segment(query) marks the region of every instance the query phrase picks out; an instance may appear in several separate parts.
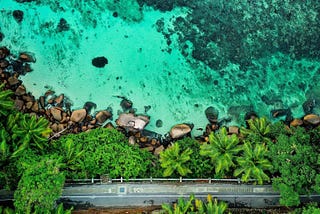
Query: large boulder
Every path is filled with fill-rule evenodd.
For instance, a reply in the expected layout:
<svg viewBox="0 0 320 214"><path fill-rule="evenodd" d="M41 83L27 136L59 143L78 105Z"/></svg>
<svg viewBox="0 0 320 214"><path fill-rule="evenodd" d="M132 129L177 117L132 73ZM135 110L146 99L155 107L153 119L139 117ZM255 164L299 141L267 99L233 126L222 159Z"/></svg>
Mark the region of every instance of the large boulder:
<svg viewBox="0 0 320 214"><path fill-rule="evenodd" d="M61 94L54 99L54 100L57 105L59 105L63 103L64 99L64 94Z"/></svg>
<svg viewBox="0 0 320 214"><path fill-rule="evenodd" d="M26 88L22 85L18 86L18 87L15 92L15 95L20 96L27 94L26 93Z"/></svg>
<svg viewBox="0 0 320 214"><path fill-rule="evenodd" d="M14 76L12 76L8 78L8 82L10 86L15 86L19 84L20 84L20 82L18 78Z"/></svg>
<svg viewBox="0 0 320 214"><path fill-rule="evenodd" d="M71 115L70 120L73 122L78 123L82 122L85 118L87 113L85 109L77 109L79 110L74 110Z"/></svg>
<svg viewBox="0 0 320 214"><path fill-rule="evenodd" d="M112 116L111 112L104 110L103 111L99 111L96 115L95 117L98 123L103 124L106 120L111 118Z"/></svg>
<svg viewBox="0 0 320 214"><path fill-rule="evenodd" d="M177 139L185 136L191 132L193 127L193 125L187 124L178 124L174 126L173 126L170 131L170 135L172 139Z"/></svg>
<svg viewBox="0 0 320 214"><path fill-rule="evenodd" d="M149 123L150 119L148 116L142 115L135 115L131 113L121 113L116 121L116 123L117 125L124 128L128 128L130 130L143 130L148 123Z"/></svg>
<svg viewBox="0 0 320 214"><path fill-rule="evenodd" d="M51 109L50 107L50 112L52 116L55 120L60 121L62 120L62 109L61 109L57 107L52 107Z"/></svg>
<svg viewBox="0 0 320 214"><path fill-rule="evenodd" d="M309 114L305 116L304 115L303 121L307 123L308 124L316 125L320 124L320 117L317 115L313 114Z"/></svg>
<svg viewBox="0 0 320 214"><path fill-rule="evenodd" d="M290 122L290 126L293 127L295 127L303 125L303 120L299 119L294 119Z"/></svg>
<svg viewBox="0 0 320 214"><path fill-rule="evenodd" d="M3 59L9 55L10 53L9 49L8 49L5 47L0 47L0 59Z"/></svg>

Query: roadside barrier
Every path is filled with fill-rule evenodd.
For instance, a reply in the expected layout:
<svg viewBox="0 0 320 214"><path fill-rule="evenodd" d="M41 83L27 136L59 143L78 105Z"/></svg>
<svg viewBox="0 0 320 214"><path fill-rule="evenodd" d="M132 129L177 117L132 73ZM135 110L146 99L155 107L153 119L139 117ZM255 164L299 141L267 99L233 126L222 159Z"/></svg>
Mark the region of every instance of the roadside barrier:
<svg viewBox="0 0 320 214"><path fill-rule="evenodd" d="M79 185L84 184L88 185L89 184L97 184L116 183L118 182L123 183L128 182L126 183L135 182L144 182L146 183L151 182L149 183L158 182L162 183L165 182L176 182L180 183L185 182L193 182L210 183L208 184L215 183L224 183L241 184L243 183L240 178L234 179L225 179L203 178L182 178L184 177L176 178L151 178L153 177L147 178L131 178L127 179L122 177L118 178L110 178L107 176L102 176L102 178L98 179L67 179L65 183L66 184L77 184ZM256 179L250 179L247 183L253 183L257 181Z"/></svg>

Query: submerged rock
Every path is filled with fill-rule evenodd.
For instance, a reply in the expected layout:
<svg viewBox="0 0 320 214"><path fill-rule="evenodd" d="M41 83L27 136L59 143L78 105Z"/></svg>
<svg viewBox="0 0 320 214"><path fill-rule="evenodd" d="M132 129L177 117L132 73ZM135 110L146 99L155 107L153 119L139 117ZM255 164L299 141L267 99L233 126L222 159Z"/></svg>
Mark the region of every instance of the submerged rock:
<svg viewBox="0 0 320 214"><path fill-rule="evenodd" d="M124 97L122 97L122 99L120 103L121 108L122 106L123 111L125 111L131 109L133 105L133 102Z"/></svg>
<svg viewBox="0 0 320 214"><path fill-rule="evenodd" d="M19 58L22 62L34 62L32 63L36 62L36 59L33 53L27 52L22 52L24 53L20 53Z"/></svg>
<svg viewBox="0 0 320 214"><path fill-rule="evenodd" d="M205 113L207 119L208 119L210 123L217 123L218 121L218 117L219 113L218 110L211 106L209 107L205 110Z"/></svg>
<svg viewBox="0 0 320 214"><path fill-rule="evenodd" d="M101 68L105 67L106 64L108 64L108 59L103 56L101 57L97 57L93 59L92 60L92 65L96 67Z"/></svg>
<svg viewBox="0 0 320 214"><path fill-rule="evenodd" d="M12 14L14 18L18 23L22 22L24 13L22 12L24 11L18 10L14 10Z"/></svg>
<svg viewBox="0 0 320 214"><path fill-rule="evenodd" d="M290 109L274 109L276 110L271 110L271 114L273 118L276 118L289 115L290 113L291 115L291 113Z"/></svg>
<svg viewBox="0 0 320 214"><path fill-rule="evenodd" d="M94 103L89 101L85 103L83 107L87 112L88 113L89 113L93 110L91 109L96 109L97 107L98 106Z"/></svg>
<svg viewBox="0 0 320 214"><path fill-rule="evenodd" d="M4 39L4 35L1 31L0 34L0 42Z"/></svg>
<svg viewBox="0 0 320 214"><path fill-rule="evenodd" d="M58 25L57 26L57 30L58 32L67 31L71 28L70 27L66 20L63 18L61 18Z"/></svg>
<svg viewBox="0 0 320 214"><path fill-rule="evenodd" d="M246 122L247 121L249 121L247 120L258 118L258 114L257 113L253 111L250 111L246 113L244 118Z"/></svg>
<svg viewBox="0 0 320 214"><path fill-rule="evenodd" d="M303 104L303 109L305 114L309 114L313 113L313 109L315 108L316 104L315 99L310 99L306 100Z"/></svg>
<svg viewBox="0 0 320 214"><path fill-rule="evenodd" d="M156 121L156 127L158 127L159 128L163 126L163 121L159 119Z"/></svg>
<svg viewBox="0 0 320 214"><path fill-rule="evenodd" d="M18 3L31 2L36 0L16 0Z"/></svg>

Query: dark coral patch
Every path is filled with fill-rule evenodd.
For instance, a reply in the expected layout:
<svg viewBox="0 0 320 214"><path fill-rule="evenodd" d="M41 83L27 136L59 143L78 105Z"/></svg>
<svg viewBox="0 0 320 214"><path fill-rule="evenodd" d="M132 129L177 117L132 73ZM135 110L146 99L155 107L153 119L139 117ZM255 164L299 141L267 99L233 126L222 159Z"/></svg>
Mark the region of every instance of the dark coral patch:
<svg viewBox="0 0 320 214"><path fill-rule="evenodd" d="M92 60L92 65L99 68L103 68L107 63L108 65L108 59L104 57L97 57L93 59Z"/></svg>

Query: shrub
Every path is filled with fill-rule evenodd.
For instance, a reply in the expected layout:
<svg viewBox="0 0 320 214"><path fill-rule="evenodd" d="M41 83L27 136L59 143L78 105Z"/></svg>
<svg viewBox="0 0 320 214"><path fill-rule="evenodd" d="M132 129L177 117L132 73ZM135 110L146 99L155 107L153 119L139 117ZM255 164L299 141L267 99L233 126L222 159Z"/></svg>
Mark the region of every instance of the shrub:
<svg viewBox="0 0 320 214"><path fill-rule="evenodd" d="M62 154L64 159L67 163L67 168L69 167L67 174L67 178L95 178L105 174L112 178L123 177L127 178L144 177L149 177L153 175L154 171L157 167L158 163L155 157L147 151L143 150L136 146L129 145L126 137L121 133L114 129L98 128L84 133L67 135L53 143L58 153ZM67 144L71 144L76 146L73 152L73 157L69 156L68 150L65 149ZM71 162L69 158L74 158ZM80 156L79 153L83 153Z"/></svg>

